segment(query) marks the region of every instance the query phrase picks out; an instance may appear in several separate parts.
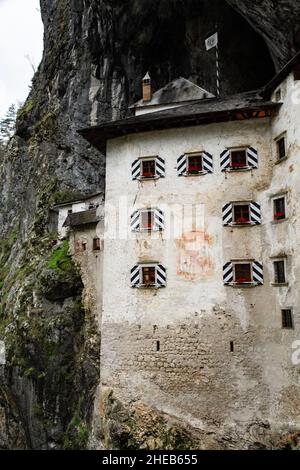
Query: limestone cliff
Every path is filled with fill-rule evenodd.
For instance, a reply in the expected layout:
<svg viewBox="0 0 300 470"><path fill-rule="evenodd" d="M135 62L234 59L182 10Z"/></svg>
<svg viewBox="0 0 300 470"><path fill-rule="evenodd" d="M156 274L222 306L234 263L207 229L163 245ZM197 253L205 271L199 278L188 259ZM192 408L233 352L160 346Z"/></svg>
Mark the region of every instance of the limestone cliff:
<svg viewBox="0 0 300 470"><path fill-rule="evenodd" d="M43 59L33 81L32 91L18 116L16 133L0 163L0 278L1 300L0 338L5 340L7 351L7 365L1 368L0 383L0 448L82 448L87 445L93 409L93 401L100 374L99 337L95 320L81 302L82 284L80 274L67 254L67 246L56 247L56 235L48 231L49 206L74 194L95 192L104 188L105 159L78 136L75 130L101 121L126 115L128 104L140 96L140 81L144 73L149 70L156 88L181 75L194 81L215 93L215 65L213 52L207 53L204 47L204 38L214 31L217 21L220 38L220 53L223 94L256 88L264 84L284 62L290 58L300 44L298 27L300 11L291 0L269 1L165 0L41 0L41 11L45 29Z"/></svg>

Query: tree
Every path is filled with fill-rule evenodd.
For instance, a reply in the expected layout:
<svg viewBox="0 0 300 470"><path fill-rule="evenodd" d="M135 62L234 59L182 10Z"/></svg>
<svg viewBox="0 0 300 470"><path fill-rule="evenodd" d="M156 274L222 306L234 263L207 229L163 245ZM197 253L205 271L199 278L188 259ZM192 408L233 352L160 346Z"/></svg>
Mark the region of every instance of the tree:
<svg viewBox="0 0 300 470"><path fill-rule="evenodd" d="M5 146L9 139L11 138L15 131L15 126L17 110L15 105L13 103L8 109L4 118L0 119L0 144L1 146Z"/></svg>

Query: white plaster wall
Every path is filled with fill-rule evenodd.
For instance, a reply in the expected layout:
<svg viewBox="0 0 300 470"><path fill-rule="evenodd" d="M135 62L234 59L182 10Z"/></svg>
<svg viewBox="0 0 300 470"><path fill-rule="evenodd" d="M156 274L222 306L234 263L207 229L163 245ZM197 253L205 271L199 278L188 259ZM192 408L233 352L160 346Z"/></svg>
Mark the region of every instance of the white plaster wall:
<svg viewBox="0 0 300 470"><path fill-rule="evenodd" d="M197 281L189 281L177 275L180 240L169 239L166 233L157 236L157 241L144 234L130 234L130 220L127 215L127 225L131 240L106 240L105 266L108 270L105 281L106 285L105 289L109 294L105 307L105 317L112 320L121 316L124 320L166 323L179 321L200 309L212 310L213 306L226 302L229 289L223 285L222 269L225 262L231 259L251 257L258 260L262 258L261 233L259 227L232 230L222 227L222 205L229 201L256 199L258 194L257 187L263 184L267 185L271 168L269 119L227 123L192 128L151 133L115 140L109 144L107 163L107 181L106 204L115 206L118 213L120 197L127 197L129 206L135 209L176 204L187 206L193 204L201 205L204 217L197 229L201 241L201 234L210 241L202 246L214 266L205 271ZM136 262L150 260L162 262L168 271L167 288L154 293L131 289L130 284L130 270ZM259 150L259 169L246 172L223 174L220 168L220 154L226 147L252 145ZM210 152L214 157L214 173L203 176L181 178L177 176L177 158L184 153L204 150ZM148 155L160 155L166 160L166 177L155 182L147 181L140 183L131 180L131 163L137 158ZM243 290L245 296L251 296L252 292ZM119 255L112 258L109 253L113 252ZM110 226L111 221L108 213L107 225ZM149 301L145 308L145 295ZM117 275L119 285L114 284ZM184 310L181 306L184 298Z"/></svg>
<svg viewBox="0 0 300 470"><path fill-rule="evenodd" d="M112 228L119 214L127 223L129 240L123 232L115 238L105 235L102 336L102 384L111 387L123 401L141 400L165 413L186 420L189 424L221 433L222 426L240 426L242 436L243 428L256 420L268 422L281 432L294 426L300 428L300 413L299 370L291 361L293 340L299 339L300 262L296 252L299 242L299 172L297 166L299 143L299 105L291 106L288 100L275 118L230 122L180 129L167 130L124 137L109 142L107 154L106 195L106 227ZM127 215L123 209L125 198L133 209L178 204L200 204L204 215L191 234L187 229L179 240L169 237L167 232L151 237L147 234L130 234L130 208ZM253 288L233 288L223 286L223 264L229 260L247 258L262 261L264 266L264 285ZM222 207L227 201L255 200L262 205L262 225L244 228L222 227ZM167 268L167 287L156 291L133 289L130 285L130 270L137 262L158 261ZM254 146L259 152L259 169L246 172L221 173L219 156L225 147ZM179 179L176 169L178 157L184 153L206 150L214 156L214 174ZM131 180L131 163L138 157L158 154L166 161L166 178L155 181L136 182ZM289 256L289 286L280 288L273 287L273 257L283 252ZM289 221L273 224L272 196L283 190L288 192ZM274 138L284 130L288 130L289 158L277 166ZM179 273L182 263L182 253L188 257L191 246L199 258L197 278L188 273L185 277ZM295 330L282 330L281 325L281 308L294 307ZM161 339L163 352L155 354L155 339ZM287 95L295 91L290 76L286 91ZM229 354L229 342L234 341L235 353ZM197 348L203 351L194 355Z"/></svg>

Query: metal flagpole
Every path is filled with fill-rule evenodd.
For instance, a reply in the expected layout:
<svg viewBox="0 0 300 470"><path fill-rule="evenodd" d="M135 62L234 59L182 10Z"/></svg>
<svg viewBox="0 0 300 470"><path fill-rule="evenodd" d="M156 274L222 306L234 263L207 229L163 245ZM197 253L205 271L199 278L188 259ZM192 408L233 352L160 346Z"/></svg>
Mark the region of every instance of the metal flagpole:
<svg viewBox="0 0 300 470"><path fill-rule="evenodd" d="M219 49L218 44L217 42L216 49L216 64L217 82L217 97L220 97L220 75L219 58Z"/></svg>

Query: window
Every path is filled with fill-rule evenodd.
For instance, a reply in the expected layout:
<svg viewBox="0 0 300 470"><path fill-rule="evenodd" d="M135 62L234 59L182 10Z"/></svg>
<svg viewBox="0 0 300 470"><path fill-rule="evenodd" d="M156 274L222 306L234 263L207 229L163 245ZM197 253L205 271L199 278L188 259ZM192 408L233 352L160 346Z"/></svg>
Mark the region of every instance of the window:
<svg viewBox="0 0 300 470"><path fill-rule="evenodd" d="M278 260L274 262L274 280L275 284L285 284L286 282L285 263L285 261L283 260Z"/></svg>
<svg viewBox="0 0 300 470"><path fill-rule="evenodd" d="M73 210L71 209L68 210L68 215L72 214L73 212Z"/></svg>
<svg viewBox="0 0 300 470"><path fill-rule="evenodd" d="M96 251L100 251L101 249L101 240L98 238L94 238L93 241L93 250Z"/></svg>
<svg viewBox="0 0 300 470"><path fill-rule="evenodd" d="M286 207L285 196L274 199L274 221L277 221L282 220L286 218Z"/></svg>
<svg viewBox="0 0 300 470"><path fill-rule="evenodd" d="M140 216L141 216L140 227L141 225L141 230L147 230L149 231L154 230L155 226L155 222L154 211L152 210L149 210L145 211L141 211Z"/></svg>
<svg viewBox="0 0 300 470"><path fill-rule="evenodd" d="M250 208L249 204L240 204L238 205L234 205L233 208L233 214L234 218L233 222L238 225L240 225L250 223L251 220L250 215Z"/></svg>
<svg viewBox="0 0 300 470"><path fill-rule="evenodd" d="M131 271L131 286L135 288L159 288L166 287L166 269L163 265L156 263L150 264L138 264L133 267Z"/></svg>
<svg viewBox="0 0 300 470"><path fill-rule="evenodd" d="M294 70L294 80L296 81L300 80L300 65L296 65L295 69Z"/></svg>
<svg viewBox="0 0 300 470"><path fill-rule="evenodd" d="M276 140L277 152L277 159L280 160L284 159L287 155L286 154L286 138L287 137L283 136Z"/></svg>
<svg viewBox="0 0 300 470"><path fill-rule="evenodd" d="M87 247L87 242L85 241L83 242L82 243L82 251L86 251Z"/></svg>
<svg viewBox="0 0 300 470"><path fill-rule="evenodd" d="M231 261L226 263L223 267L223 279L225 285L249 285L258 286L264 284L264 279L263 266L261 262L257 261L248 261Z"/></svg>
<svg viewBox="0 0 300 470"><path fill-rule="evenodd" d="M276 103L277 102L281 101L282 96L280 87L277 91L276 89L275 96Z"/></svg>
<svg viewBox="0 0 300 470"><path fill-rule="evenodd" d="M156 268L153 266L149 267L145 266L143 267L142 268L142 284L145 286L151 286L156 284Z"/></svg>
<svg viewBox="0 0 300 470"><path fill-rule="evenodd" d="M145 157L139 158L134 161L131 166L132 180L140 180L164 178L165 176L165 160L159 156L153 156L149 157Z"/></svg>
<svg viewBox="0 0 300 470"><path fill-rule="evenodd" d="M189 175L197 174L203 171L202 156L203 155L195 155L193 156L189 156L187 157L188 163L188 167L187 171Z"/></svg>
<svg viewBox="0 0 300 470"><path fill-rule="evenodd" d="M235 278L235 282L239 284L253 283L252 282L252 274L251 263L237 263L239 264L235 264L234 268Z"/></svg>
<svg viewBox="0 0 300 470"><path fill-rule="evenodd" d="M158 208L152 209L144 209L135 211L131 216L131 230L135 232L148 231L163 231L165 227L164 219L165 219L163 211Z"/></svg>
<svg viewBox="0 0 300 470"><path fill-rule="evenodd" d="M238 169L245 168L248 166L247 161L247 153L246 149L242 149L240 150L232 150L231 153L231 168L234 169Z"/></svg>
<svg viewBox="0 0 300 470"><path fill-rule="evenodd" d="M141 176L144 178L154 178L156 175L156 168L155 159L143 160L141 162Z"/></svg>
<svg viewBox="0 0 300 470"><path fill-rule="evenodd" d="M285 329L293 329L294 327L292 310L290 309L286 309L282 310L282 328Z"/></svg>

